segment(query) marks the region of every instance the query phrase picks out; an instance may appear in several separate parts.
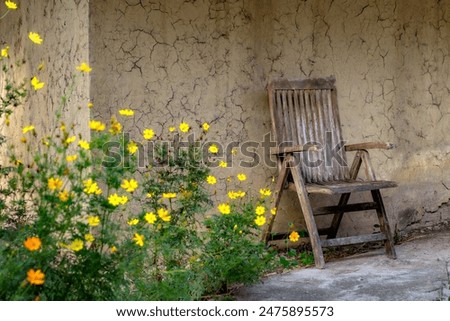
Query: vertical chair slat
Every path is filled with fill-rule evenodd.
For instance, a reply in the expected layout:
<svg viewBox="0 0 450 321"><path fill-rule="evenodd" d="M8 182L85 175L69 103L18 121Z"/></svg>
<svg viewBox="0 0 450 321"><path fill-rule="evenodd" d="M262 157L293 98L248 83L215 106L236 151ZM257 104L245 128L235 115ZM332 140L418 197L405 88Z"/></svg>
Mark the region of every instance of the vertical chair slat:
<svg viewBox="0 0 450 321"><path fill-rule="evenodd" d="M321 107L323 130L323 139L324 149L329 147L325 145L328 143L327 139L331 132L331 126L330 122L328 106L328 102L326 96L328 90L324 89L317 93L320 97L321 101ZM328 155L326 155L324 167L327 174L327 181L331 181L334 180L334 174L335 168L329 162Z"/></svg>
<svg viewBox="0 0 450 321"><path fill-rule="evenodd" d="M292 136L292 141L294 145L300 145L299 136L299 134L297 130L296 121L296 115L294 105L294 91L290 89L287 93L287 101L289 113L289 125L291 130Z"/></svg>
<svg viewBox="0 0 450 321"><path fill-rule="evenodd" d="M282 110L284 118L284 125L283 123L284 129L284 138L283 143L289 142L287 143L292 146L292 132L290 126L288 106L287 97L287 90L282 90L281 93Z"/></svg>
<svg viewBox="0 0 450 321"><path fill-rule="evenodd" d="M303 93L305 104L305 115L306 113L305 125L307 133L306 139L311 143L315 143L316 142L314 134L314 130L313 125L314 121L313 116L311 110L311 102L309 92L307 89ZM310 166L315 162L317 158L316 153L310 153L308 156L308 163L307 165L310 172L310 176L308 182L317 182L317 173L314 167Z"/></svg>
<svg viewBox="0 0 450 321"><path fill-rule="evenodd" d="M301 134L300 140L303 145L310 143L308 129L306 125L307 121L304 92L303 90L297 90L297 98L299 103L297 113L301 115L297 120L297 126L300 130L299 131ZM311 181L312 173L310 167L305 164L301 165L302 171L305 175L305 179L307 182ZM306 158L309 154L304 154L301 158Z"/></svg>
<svg viewBox="0 0 450 321"><path fill-rule="evenodd" d="M281 106L281 93L279 90L275 90L275 106L273 106L274 112L273 117L274 115L274 120L276 124L276 128L275 135L277 136L276 139L277 143L285 140L285 137L283 127L284 118L282 112L282 111L279 106Z"/></svg>
<svg viewBox="0 0 450 321"><path fill-rule="evenodd" d="M312 121L311 126L313 130L314 140L317 144L322 144L320 136L320 131L319 129L320 125L320 121L318 113L318 103L316 99L316 90L307 90L310 98L310 105L312 117ZM323 177L320 164L323 160L323 154L322 149L321 151L314 153L315 157L315 163L313 169L315 173L315 182L320 184L323 180Z"/></svg>
<svg viewBox="0 0 450 321"><path fill-rule="evenodd" d="M316 112L318 117L317 121L318 139L321 144L325 149L325 143L326 143L325 139L326 125L324 121L323 105L323 101L321 95L321 90L315 90L315 97L316 105L315 103ZM320 152L321 157L320 158L320 166L319 171L322 173L321 182L325 182L329 180L329 169L326 165L326 154L324 149Z"/></svg>

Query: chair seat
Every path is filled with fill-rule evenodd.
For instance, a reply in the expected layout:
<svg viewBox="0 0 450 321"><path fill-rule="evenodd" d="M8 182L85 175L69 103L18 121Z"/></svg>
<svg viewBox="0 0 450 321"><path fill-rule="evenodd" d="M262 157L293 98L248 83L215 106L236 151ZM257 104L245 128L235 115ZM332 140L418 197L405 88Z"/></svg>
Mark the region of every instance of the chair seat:
<svg viewBox="0 0 450 321"><path fill-rule="evenodd" d="M376 180L378 181L333 181L316 184L307 183L305 186L308 193L312 193L329 194L329 195L336 194L350 193L355 192L375 190L397 187L397 183L393 181ZM291 186L288 187L291 189ZM292 188L295 190L295 187Z"/></svg>

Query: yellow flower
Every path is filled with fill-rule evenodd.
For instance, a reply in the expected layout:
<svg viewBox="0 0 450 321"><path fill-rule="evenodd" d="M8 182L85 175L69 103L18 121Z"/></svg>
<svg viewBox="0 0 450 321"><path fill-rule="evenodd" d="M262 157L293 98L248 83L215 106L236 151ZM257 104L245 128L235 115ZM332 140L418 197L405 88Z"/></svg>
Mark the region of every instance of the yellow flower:
<svg viewBox="0 0 450 321"><path fill-rule="evenodd" d="M120 204L125 205L129 200L127 196L121 196L120 199Z"/></svg>
<svg viewBox="0 0 450 321"><path fill-rule="evenodd" d="M172 126L171 127L170 126L168 130L170 131L168 132L174 132L176 129L176 127Z"/></svg>
<svg viewBox="0 0 450 321"><path fill-rule="evenodd" d="M230 199L236 199L237 197L234 191L229 191L227 194Z"/></svg>
<svg viewBox="0 0 450 321"><path fill-rule="evenodd" d="M141 235L137 233L135 233L134 236L133 241L135 241L136 245L141 246L141 248L144 244L144 235Z"/></svg>
<svg viewBox="0 0 450 321"><path fill-rule="evenodd" d="M76 137L75 136L71 136L69 137L65 140L65 144L68 145L76 140Z"/></svg>
<svg viewBox="0 0 450 321"><path fill-rule="evenodd" d="M121 184L121 187L127 191L128 192L134 192L138 187L138 183L136 180L132 179L131 178L130 180L124 179Z"/></svg>
<svg viewBox="0 0 450 321"><path fill-rule="evenodd" d="M221 203L223 204L219 204L218 207L217 207L220 213L226 215L231 213L231 209L229 204L225 203Z"/></svg>
<svg viewBox="0 0 450 321"><path fill-rule="evenodd" d="M265 189L263 188L259 190L259 192L261 196L262 198L263 196L263 198L271 195L271 190L269 189Z"/></svg>
<svg viewBox="0 0 450 321"><path fill-rule="evenodd" d="M44 284L45 280L45 275L39 268L38 270L30 269L27 273L27 280L30 284L35 285L40 285Z"/></svg>
<svg viewBox="0 0 450 321"><path fill-rule="evenodd" d="M292 232L291 232L289 236L289 240L292 242L297 242L299 239L299 233L295 231L294 231Z"/></svg>
<svg viewBox="0 0 450 321"><path fill-rule="evenodd" d="M130 109L121 109L120 111L119 109L119 114L125 116L132 116L134 115L134 111Z"/></svg>
<svg viewBox="0 0 450 321"><path fill-rule="evenodd" d="M29 32L28 36L31 41L36 44L42 44L43 40L39 34L38 33L30 32Z"/></svg>
<svg viewBox="0 0 450 321"><path fill-rule="evenodd" d="M66 161L68 162L72 162L76 160L77 159L77 155L75 154L73 155L67 155L66 157Z"/></svg>
<svg viewBox="0 0 450 321"><path fill-rule="evenodd" d="M275 207L270 210L270 211L272 215L276 215L277 211L277 208Z"/></svg>
<svg viewBox="0 0 450 321"><path fill-rule="evenodd" d="M218 145L213 144L208 148L210 149L208 149L210 153L215 154L217 154L219 150L217 146Z"/></svg>
<svg viewBox="0 0 450 321"><path fill-rule="evenodd" d="M238 152L236 148L233 148L231 152L232 155L237 155L237 151Z"/></svg>
<svg viewBox="0 0 450 321"><path fill-rule="evenodd" d="M202 124L202 128L205 133L208 131L210 126L209 125L207 122L205 122Z"/></svg>
<svg viewBox="0 0 450 321"><path fill-rule="evenodd" d="M138 147L136 143L133 141L132 141L128 143L127 148L127 149L130 154L134 154L138 151Z"/></svg>
<svg viewBox="0 0 450 321"><path fill-rule="evenodd" d="M61 191L58 195L58 198L63 202L67 202L69 198L69 192L67 190L63 190L65 191Z"/></svg>
<svg viewBox="0 0 450 321"><path fill-rule="evenodd" d="M241 173L237 175L238 180L240 181L244 181L248 178L247 177L245 174Z"/></svg>
<svg viewBox="0 0 450 321"><path fill-rule="evenodd" d="M172 199L170 198L175 198L177 195L177 193L169 192L167 193L163 193L162 196L163 198Z"/></svg>
<svg viewBox="0 0 450 321"><path fill-rule="evenodd" d="M247 192L241 191L240 190L236 192L238 197L242 198L243 197L247 194L245 193Z"/></svg>
<svg viewBox="0 0 450 321"><path fill-rule="evenodd" d="M149 193L146 194L147 199L148 198L152 198L154 194L149 192Z"/></svg>
<svg viewBox="0 0 450 321"><path fill-rule="evenodd" d="M256 225L261 226L263 226L266 222L266 218L263 216L258 216L254 221Z"/></svg>
<svg viewBox="0 0 450 321"><path fill-rule="evenodd" d="M9 48L11 47L7 46L6 47L1 49L0 54L1 57L7 58L9 55Z"/></svg>
<svg viewBox="0 0 450 321"><path fill-rule="evenodd" d="M40 249L42 244L40 239L38 238L40 237L28 237L24 242L24 246L27 250L31 251L35 251Z"/></svg>
<svg viewBox="0 0 450 321"><path fill-rule="evenodd" d="M218 165L218 166L222 168L226 168L228 166L226 162L222 161L220 161Z"/></svg>
<svg viewBox="0 0 450 321"><path fill-rule="evenodd" d="M94 105L92 102L88 102L87 105L87 107L91 109Z"/></svg>
<svg viewBox="0 0 450 321"><path fill-rule="evenodd" d="M27 139L25 137L21 137L20 141L23 143L27 143Z"/></svg>
<svg viewBox="0 0 450 321"><path fill-rule="evenodd" d="M45 84L44 82L40 82L38 78L35 75L31 80L31 84L33 87L35 91L36 91L43 88Z"/></svg>
<svg viewBox="0 0 450 321"><path fill-rule="evenodd" d="M210 175L206 178L206 180L208 184L213 185L217 183L217 179L214 176Z"/></svg>
<svg viewBox="0 0 450 321"><path fill-rule="evenodd" d="M133 226L138 224L139 223L139 219L135 218L128 220L127 223L128 225Z"/></svg>
<svg viewBox="0 0 450 321"><path fill-rule="evenodd" d="M17 4L15 2L8 0L5 1L5 5L6 5L8 9L12 10L16 10L17 8Z"/></svg>
<svg viewBox="0 0 450 321"><path fill-rule="evenodd" d="M122 129L122 125L119 123L115 117L116 116L112 116L110 121L111 125L109 132L114 135L118 134L120 133Z"/></svg>
<svg viewBox="0 0 450 321"><path fill-rule="evenodd" d="M88 73L92 71L92 69L89 65L84 62L83 62L78 66L77 65L76 69L82 72Z"/></svg>
<svg viewBox="0 0 450 321"><path fill-rule="evenodd" d="M101 190L96 182L91 179L87 179L89 180L84 180L83 183L84 187L83 192L89 195L92 194L98 195L102 194L102 190Z"/></svg>
<svg viewBox="0 0 450 321"><path fill-rule="evenodd" d="M23 134L25 134L30 131L34 131L35 129L36 128L32 125L24 127L22 129Z"/></svg>
<svg viewBox="0 0 450 321"><path fill-rule="evenodd" d="M154 131L151 129L146 129L143 131L143 135L144 139L149 140L153 138L154 136Z"/></svg>
<svg viewBox="0 0 450 321"><path fill-rule="evenodd" d="M79 239L75 239L68 247L70 249L74 251L75 252L77 252L83 249L84 244L83 240Z"/></svg>
<svg viewBox="0 0 450 321"><path fill-rule="evenodd" d="M229 191L228 193L228 197L231 199L235 199L244 197L247 194L243 191Z"/></svg>
<svg viewBox="0 0 450 321"><path fill-rule="evenodd" d="M88 220L88 225L94 227L99 225L100 224L100 220L99 216L89 216L87 220Z"/></svg>
<svg viewBox="0 0 450 321"><path fill-rule="evenodd" d="M207 132L209 130L210 126L207 122L205 122L202 124L202 128L204 132Z"/></svg>
<svg viewBox="0 0 450 321"><path fill-rule="evenodd" d="M61 179L57 178L54 178L52 177L48 179L48 188L53 191L61 188L63 184L63 181Z"/></svg>
<svg viewBox="0 0 450 321"><path fill-rule="evenodd" d="M99 121L95 120L91 120L89 123L90 128L93 130L97 131L101 131L105 130L106 126L105 124Z"/></svg>
<svg viewBox="0 0 450 321"><path fill-rule="evenodd" d="M264 206L259 205L259 207L258 205L255 209L255 213L258 215L263 215L265 213L266 209Z"/></svg>
<svg viewBox="0 0 450 321"><path fill-rule="evenodd" d="M95 239L95 238L92 234L88 233L87 235L86 233L84 237L87 242L91 242L92 243Z"/></svg>
<svg viewBox="0 0 450 321"><path fill-rule="evenodd" d="M122 197L121 197L115 193L115 194L110 195L108 198L109 205L110 204L114 206L117 206L122 203Z"/></svg>
<svg viewBox="0 0 450 321"><path fill-rule="evenodd" d="M146 223L153 224L155 223L157 219L156 215L152 212L147 212L144 217L144 219L148 222Z"/></svg>
<svg viewBox="0 0 450 321"><path fill-rule="evenodd" d="M90 148L90 146L89 142L88 142L84 140L80 140L78 143L78 147L79 146L84 149L87 150L91 149Z"/></svg>
<svg viewBox="0 0 450 321"><path fill-rule="evenodd" d="M184 133L188 132L190 128L189 124L185 123L187 122L182 122L179 126L180 131Z"/></svg>
<svg viewBox="0 0 450 321"><path fill-rule="evenodd" d="M117 247L114 245L110 247L110 252L113 253L117 252Z"/></svg>
<svg viewBox="0 0 450 321"><path fill-rule="evenodd" d="M171 216L169 214L168 210L167 210L164 208L159 208L157 211L158 216L163 220L163 221L168 222L171 220Z"/></svg>

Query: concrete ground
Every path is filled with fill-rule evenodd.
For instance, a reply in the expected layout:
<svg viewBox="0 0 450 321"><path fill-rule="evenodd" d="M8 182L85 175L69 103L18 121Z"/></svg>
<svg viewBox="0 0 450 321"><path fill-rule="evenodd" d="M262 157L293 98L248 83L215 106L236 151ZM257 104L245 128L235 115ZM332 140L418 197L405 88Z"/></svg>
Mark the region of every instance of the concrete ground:
<svg viewBox="0 0 450 321"><path fill-rule="evenodd" d="M325 269L305 268L267 277L258 284L240 289L235 296L237 300L260 301L360 301L416 301L447 300L450 295L449 285L450 263L450 231L444 231L416 237L409 241L396 246L397 260L390 260L384 253L384 249L381 249L336 260L332 262L326 262Z"/></svg>

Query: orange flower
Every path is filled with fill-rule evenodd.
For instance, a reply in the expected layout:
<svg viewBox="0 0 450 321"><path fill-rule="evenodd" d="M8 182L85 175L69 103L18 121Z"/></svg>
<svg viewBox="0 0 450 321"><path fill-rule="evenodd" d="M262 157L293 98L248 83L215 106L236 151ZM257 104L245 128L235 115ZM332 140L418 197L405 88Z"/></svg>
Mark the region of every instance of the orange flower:
<svg viewBox="0 0 450 321"><path fill-rule="evenodd" d="M24 247L30 251L35 251L40 249L41 245L41 240L37 237L28 237L24 242Z"/></svg>
<svg viewBox="0 0 450 321"><path fill-rule="evenodd" d="M299 240L299 236L300 237L298 232L294 231L292 232L291 232L289 236L289 240L292 242L297 242Z"/></svg>
<svg viewBox="0 0 450 321"><path fill-rule="evenodd" d="M27 273L27 280L30 284L35 285L40 285L44 284L45 274L39 269L35 271L34 269L30 269Z"/></svg>

